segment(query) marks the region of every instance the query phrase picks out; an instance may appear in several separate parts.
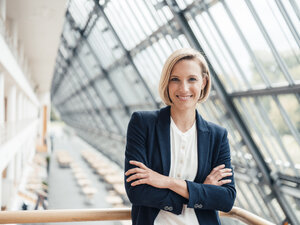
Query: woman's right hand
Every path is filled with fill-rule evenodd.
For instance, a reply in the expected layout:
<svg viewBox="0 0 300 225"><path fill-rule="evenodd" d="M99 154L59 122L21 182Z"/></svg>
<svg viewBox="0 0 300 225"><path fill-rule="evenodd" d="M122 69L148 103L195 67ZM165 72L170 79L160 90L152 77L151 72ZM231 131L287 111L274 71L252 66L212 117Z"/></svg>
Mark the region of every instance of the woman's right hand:
<svg viewBox="0 0 300 225"><path fill-rule="evenodd" d="M206 178L204 182L204 184L209 184L219 186L226 184L231 182L231 179L227 179L221 180L225 177L232 176L232 169L228 168L225 168L225 165L223 164L220 165L214 168L211 172Z"/></svg>

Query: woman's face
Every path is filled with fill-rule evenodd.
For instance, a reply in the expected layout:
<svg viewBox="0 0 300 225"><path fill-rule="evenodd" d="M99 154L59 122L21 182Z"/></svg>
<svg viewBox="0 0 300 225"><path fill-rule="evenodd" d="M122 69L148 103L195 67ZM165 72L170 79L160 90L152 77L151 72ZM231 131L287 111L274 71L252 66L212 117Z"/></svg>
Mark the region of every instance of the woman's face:
<svg viewBox="0 0 300 225"><path fill-rule="evenodd" d="M194 110L199 99L202 90L206 84L206 79L203 79L201 74L202 74L201 68L199 64L196 60L189 60L183 59L185 60L181 60L175 64L172 70L168 85L169 97L173 103L172 107L173 107L179 110L187 110L192 109Z"/></svg>

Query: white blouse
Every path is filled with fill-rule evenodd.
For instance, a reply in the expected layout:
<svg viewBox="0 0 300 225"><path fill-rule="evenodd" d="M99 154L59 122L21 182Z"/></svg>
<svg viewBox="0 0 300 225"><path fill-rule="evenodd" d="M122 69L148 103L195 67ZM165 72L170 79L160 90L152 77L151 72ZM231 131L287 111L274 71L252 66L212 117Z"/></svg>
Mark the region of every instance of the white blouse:
<svg viewBox="0 0 300 225"><path fill-rule="evenodd" d="M184 133L177 128L175 123L171 117L170 135L171 137L171 165L169 175L171 177L180 179L185 180L194 181L197 173L198 164L197 143L197 139L196 120L190 129ZM199 224L194 210L193 208L187 208L187 205L184 205L181 215L176 215L170 212L165 211L161 209L155 220L153 225L178 225L195 224Z"/></svg>

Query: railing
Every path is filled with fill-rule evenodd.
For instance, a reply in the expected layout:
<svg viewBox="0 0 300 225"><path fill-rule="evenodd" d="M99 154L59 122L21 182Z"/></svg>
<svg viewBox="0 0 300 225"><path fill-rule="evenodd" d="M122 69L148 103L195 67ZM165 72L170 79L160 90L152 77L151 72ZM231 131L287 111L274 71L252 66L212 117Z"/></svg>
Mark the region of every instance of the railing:
<svg viewBox="0 0 300 225"><path fill-rule="evenodd" d="M221 217L227 217L234 218L247 224L252 225L275 225L275 224L268 221L248 211L237 207L233 207L231 211L227 213L221 212L219 213ZM0 220L1 222L1 218Z"/></svg>
<svg viewBox="0 0 300 225"><path fill-rule="evenodd" d="M131 209L127 208L120 209L80 209L64 210L24 211L0 211L0 224L5 224L38 223L63 222L95 221L120 220L131 220ZM241 209L237 207L233 207L233 208L229 213L225 213L221 212L219 216L231 217L250 225L276 225L272 223L245 210Z"/></svg>
<svg viewBox="0 0 300 225"><path fill-rule="evenodd" d="M22 71L25 75L31 87L33 86L32 82L29 75L28 62L23 52L20 51L20 46L15 46L12 41L11 34L9 33L4 20L0 17L0 34L4 39L7 45L14 57L17 63Z"/></svg>
<svg viewBox="0 0 300 225"><path fill-rule="evenodd" d="M15 136L16 136L16 134L20 132L35 120L36 119L25 119L23 120L14 122L10 122L0 123L0 144L2 144L10 139Z"/></svg>

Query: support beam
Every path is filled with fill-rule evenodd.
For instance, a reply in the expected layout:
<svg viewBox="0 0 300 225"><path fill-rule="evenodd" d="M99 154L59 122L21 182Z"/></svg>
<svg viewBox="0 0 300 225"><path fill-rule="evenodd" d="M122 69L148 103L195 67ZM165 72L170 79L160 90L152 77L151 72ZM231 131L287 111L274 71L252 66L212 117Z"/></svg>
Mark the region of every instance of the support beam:
<svg viewBox="0 0 300 225"><path fill-rule="evenodd" d="M159 108L159 104L155 99L155 98L150 89L143 78L135 65L130 53L125 47L120 39L117 34L114 28L110 22L104 11L103 7L99 4L99 1L95 0L94 0L96 5L97 5L98 13L103 17L107 24L109 28L113 34L117 41L119 45L125 54L125 55L128 59L130 63L130 64L138 76L146 90L152 100L154 105L158 108Z"/></svg>
<svg viewBox="0 0 300 225"><path fill-rule="evenodd" d="M296 84L298 85L294 85L278 87L264 89L260 89L245 91L235 92L228 95L232 98L241 97L246 97L265 96L277 95L288 94L295 94L300 93L300 84Z"/></svg>
<svg viewBox="0 0 300 225"><path fill-rule="evenodd" d="M271 175L271 170L264 160L264 159L258 147L254 141L246 125L242 119L241 116L235 106L231 97L229 96L210 62L204 54L209 66L211 73L213 81L213 85L221 101L227 110L249 149L253 156L257 164L259 169L262 173L264 179L271 189L278 202L285 214L289 221L293 224L300 224L294 213L290 205L282 194L278 185L275 179ZM195 48L201 52L204 52L202 47L196 37L183 13L180 9L175 0L165 0L165 2L169 7L173 14L175 19L181 27L182 30L185 35L191 46Z"/></svg>

